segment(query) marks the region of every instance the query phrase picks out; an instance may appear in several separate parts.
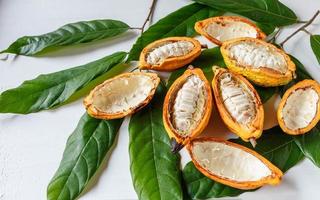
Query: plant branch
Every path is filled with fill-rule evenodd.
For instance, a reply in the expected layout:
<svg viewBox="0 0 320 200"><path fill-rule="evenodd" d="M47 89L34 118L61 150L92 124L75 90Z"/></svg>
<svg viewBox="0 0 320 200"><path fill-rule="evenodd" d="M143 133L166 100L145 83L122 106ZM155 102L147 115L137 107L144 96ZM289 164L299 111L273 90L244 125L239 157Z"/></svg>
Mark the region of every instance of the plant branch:
<svg viewBox="0 0 320 200"><path fill-rule="evenodd" d="M312 23L320 13L319 9L313 16L310 20L306 21L308 22L306 23L299 28L290 35L284 40L279 44L282 48L284 44L299 32L305 30L305 28L309 26L311 23L312 25Z"/></svg>
<svg viewBox="0 0 320 200"><path fill-rule="evenodd" d="M144 31L145 25L146 27L147 22L151 20L154 12L157 1L158 0L152 0L152 3L150 8L149 11L148 15L143 24L140 30L141 30L141 33L145 32Z"/></svg>

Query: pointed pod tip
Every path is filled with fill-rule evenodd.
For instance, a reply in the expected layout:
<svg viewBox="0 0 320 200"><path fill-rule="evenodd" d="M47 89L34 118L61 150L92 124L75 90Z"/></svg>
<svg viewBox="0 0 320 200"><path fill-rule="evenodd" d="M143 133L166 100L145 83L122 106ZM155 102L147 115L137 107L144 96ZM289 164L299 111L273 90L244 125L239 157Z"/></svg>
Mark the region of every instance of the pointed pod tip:
<svg viewBox="0 0 320 200"><path fill-rule="evenodd" d="M256 147L257 143L255 138L253 137L249 139L249 141L253 147L254 149Z"/></svg>
<svg viewBox="0 0 320 200"><path fill-rule="evenodd" d="M206 44L201 44L201 48L204 49L208 49L208 45Z"/></svg>
<svg viewBox="0 0 320 200"><path fill-rule="evenodd" d="M194 66L193 65L189 65L188 68L188 69L192 69L190 70L194 69Z"/></svg>

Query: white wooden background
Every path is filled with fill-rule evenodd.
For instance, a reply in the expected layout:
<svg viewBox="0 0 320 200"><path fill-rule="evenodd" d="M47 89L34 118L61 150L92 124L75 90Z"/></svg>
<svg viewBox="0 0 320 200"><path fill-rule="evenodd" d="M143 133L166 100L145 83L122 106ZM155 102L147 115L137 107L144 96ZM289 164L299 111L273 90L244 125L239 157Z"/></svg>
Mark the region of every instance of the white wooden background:
<svg viewBox="0 0 320 200"><path fill-rule="evenodd" d="M46 199L46 187L57 168L61 159L67 138L74 129L79 119L85 111L80 100L71 104L52 111L46 111L34 114L24 115L0 114L0 200L39 200ZM36 35L51 31L67 23L79 21L108 18L121 20L134 27L141 26L146 16L151 3L151 0L50 0L0 0L0 49L4 49L13 41L22 35ZM131 47L139 33L133 31L124 38L102 43L97 42L90 45L82 45L76 48L68 47L40 58L18 56L18 57L10 56L6 62L0 62L0 92L18 86L22 81L33 78L42 73L49 73L90 62L117 51L123 50L128 51ZM93 181L91 189L79 199L84 200L98 200L137 199L132 184L129 169L127 118L121 128L117 144L110 159L100 172L100 176ZM320 169L316 168L308 159L290 170L284 177L282 184L277 187L267 186L253 193L245 193L238 198L254 200L275 199L317 200L320 196L319 184L320 178ZM312 53L309 42L309 37L304 33L300 33L285 45L286 50L301 60L311 74L319 81L320 77L320 67ZM320 0L281 0L287 5L294 10L303 21L309 19L320 6ZM179 8L191 2L187 0L159 0L155 12L154 21ZM269 102L268 111L269 125L274 122L273 104ZM309 31L320 34L320 17L315 23L317 24L309 27ZM297 26L292 26L282 32L280 39L292 32ZM213 129L225 132L226 128L213 125ZM188 157L183 151L183 162L187 163Z"/></svg>

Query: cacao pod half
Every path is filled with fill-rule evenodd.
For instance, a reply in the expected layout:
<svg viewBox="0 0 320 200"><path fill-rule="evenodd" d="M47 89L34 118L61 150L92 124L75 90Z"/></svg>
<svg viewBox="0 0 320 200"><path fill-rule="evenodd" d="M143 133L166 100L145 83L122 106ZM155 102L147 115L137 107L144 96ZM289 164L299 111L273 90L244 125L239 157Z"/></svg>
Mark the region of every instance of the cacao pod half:
<svg viewBox="0 0 320 200"><path fill-rule="evenodd" d="M320 103L319 99L320 95L320 88L319 83L313 80L306 79L297 83L287 90L283 96L281 101L278 107L277 116L279 124L283 131L289 134L293 135L297 135L306 133L312 129L319 121L320 117Z"/></svg>
<svg viewBox="0 0 320 200"><path fill-rule="evenodd" d="M171 86L166 95L163 107L163 119L165 128L169 136L172 140L173 152L177 152L192 139L200 134L208 124L212 109L212 97L210 85L200 68L195 68L186 70L183 75L178 78Z"/></svg>
<svg viewBox="0 0 320 200"><path fill-rule="evenodd" d="M231 72L225 69L221 68L217 68L213 68L214 73L214 77L212 82L212 86L215 99L218 110L222 119L227 126L231 131L239 136L242 140L246 141L250 141L255 145L255 140L261 136L263 130L264 116L264 111L262 103L260 98L257 92L250 82L246 80L243 76Z"/></svg>
<svg viewBox="0 0 320 200"><path fill-rule="evenodd" d="M201 44L196 40L192 38L186 37L171 37L159 40L158 40L146 46L142 51L140 55L139 64L139 69L147 69L161 71L172 71L176 69L180 68L192 62L196 58L200 55L201 51Z"/></svg>
<svg viewBox="0 0 320 200"><path fill-rule="evenodd" d="M202 35L212 42L220 46L225 41L232 39L244 37L250 37L264 40L267 36L251 21L245 18L237 16L217 16L219 17L214 17L199 21L195 25L195 29L198 33Z"/></svg>
<svg viewBox="0 0 320 200"><path fill-rule="evenodd" d="M84 105L89 115L95 118L104 119L111 119L122 118L126 116L134 113L148 104L151 100L160 81L160 79L157 74L153 73L132 72L122 74L115 77L107 80L101 84L95 87L90 93L84 100Z"/></svg>
<svg viewBox="0 0 320 200"><path fill-rule="evenodd" d="M232 187L245 190L258 188L266 184L274 185L279 184L283 175L282 171L279 169L265 158L256 152L250 149L238 144L223 140L214 138L198 138L191 141L187 146L187 148L194 164L199 171L209 178L213 180Z"/></svg>
<svg viewBox="0 0 320 200"><path fill-rule="evenodd" d="M225 62L228 68L233 72L241 74L246 77L255 84L266 87L270 87L284 85L290 82L295 76L295 72L296 68L295 64L291 61L290 57L282 50L273 45L258 39L250 38L238 38L240 39L229 40L223 43L221 47L221 52Z"/></svg>

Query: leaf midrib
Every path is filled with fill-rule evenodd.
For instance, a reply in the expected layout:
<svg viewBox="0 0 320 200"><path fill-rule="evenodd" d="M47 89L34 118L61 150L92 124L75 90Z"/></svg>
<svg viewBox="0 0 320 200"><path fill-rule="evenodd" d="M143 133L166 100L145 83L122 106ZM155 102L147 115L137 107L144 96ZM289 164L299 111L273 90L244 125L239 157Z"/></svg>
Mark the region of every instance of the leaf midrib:
<svg viewBox="0 0 320 200"><path fill-rule="evenodd" d="M98 34L103 35L100 33L108 31L107 29L94 32L95 31L90 31L87 33L81 32L78 28L79 32L75 32L75 34L62 35L61 33L57 34L63 37L57 37L47 43L44 48L40 49L42 50L49 47L52 47L58 44L59 43L53 43L57 40L61 40L63 38L70 39L68 38L76 37L80 36L82 40L85 36L90 35ZM53 32L42 35L36 36L26 36L29 38L39 38L39 40L44 41L45 38L52 38L52 34L56 34L59 31L67 31L71 33L70 31L63 29L59 29ZM29 46L32 47L33 45L41 43L40 41L32 41L31 43L29 42L25 45L24 45L19 48L29 48ZM128 27L124 28L120 28L108 29L108 30L112 30L123 29L127 30L130 28Z"/></svg>
<svg viewBox="0 0 320 200"><path fill-rule="evenodd" d="M151 127L152 143L153 159L153 163L156 171L157 187L159 192L160 200L162 196L161 196L159 179L158 174L158 170L156 162L155 149L154 131L153 116L152 117L153 112L151 107L148 107L149 111L148 113L149 113Z"/></svg>

